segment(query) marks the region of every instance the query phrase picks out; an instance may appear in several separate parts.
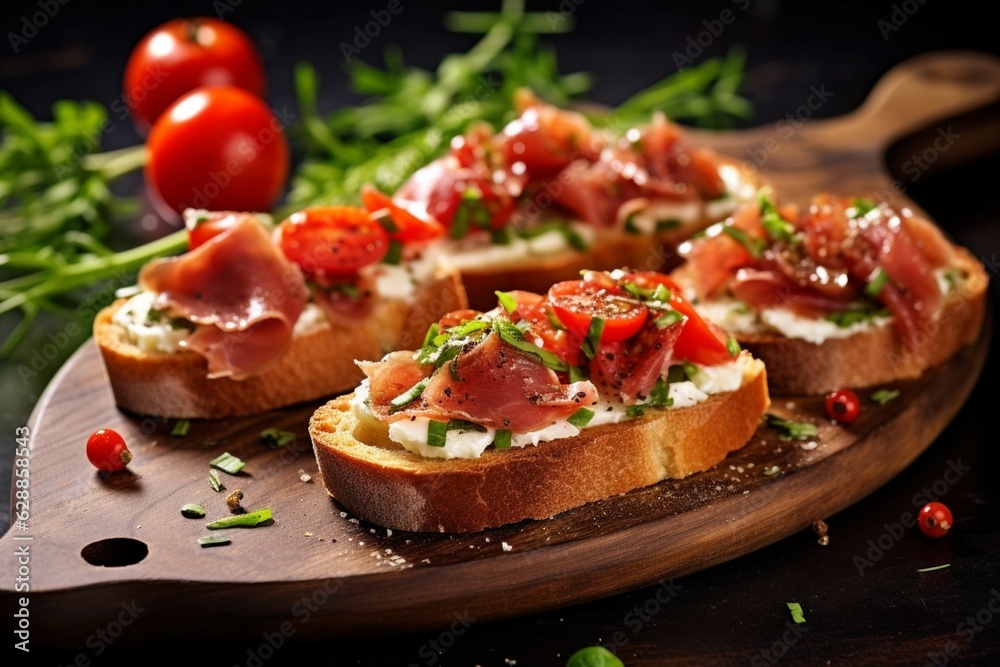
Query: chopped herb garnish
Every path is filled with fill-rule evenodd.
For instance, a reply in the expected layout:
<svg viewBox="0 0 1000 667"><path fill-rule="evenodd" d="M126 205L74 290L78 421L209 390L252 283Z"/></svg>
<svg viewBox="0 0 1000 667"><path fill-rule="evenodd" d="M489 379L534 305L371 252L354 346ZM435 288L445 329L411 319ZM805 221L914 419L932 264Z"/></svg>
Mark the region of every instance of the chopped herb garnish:
<svg viewBox="0 0 1000 667"><path fill-rule="evenodd" d="M183 505L180 511L183 517L190 518L201 518L205 516L205 509L202 505L193 503Z"/></svg>
<svg viewBox="0 0 1000 667"><path fill-rule="evenodd" d="M690 362L685 361L682 365L684 370L685 374L689 380L692 380L699 374L700 370L698 366Z"/></svg>
<svg viewBox="0 0 1000 667"><path fill-rule="evenodd" d="M512 440L512 431L508 429L498 429L495 433L493 445L496 450L507 450L511 448Z"/></svg>
<svg viewBox="0 0 1000 667"><path fill-rule="evenodd" d="M545 308L545 314L547 319L550 325L554 329L558 331L562 331L566 330L566 328L559 319L557 315L549 308Z"/></svg>
<svg viewBox="0 0 1000 667"><path fill-rule="evenodd" d="M876 299L889 281L889 277L886 271L879 266L873 273L869 280L869 281L864 290L866 294Z"/></svg>
<svg viewBox="0 0 1000 667"><path fill-rule="evenodd" d="M260 432L259 437L272 449L280 448L294 441L296 436L293 432L279 430L274 428L269 428Z"/></svg>
<svg viewBox="0 0 1000 667"><path fill-rule="evenodd" d="M664 329L677 323L683 320L684 316L679 311L673 310L668 310L656 318L655 323L658 329Z"/></svg>
<svg viewBox="0 0 1000 667"><path fill-rule="evenodd" d="M430 419L428 423L428 435L427 440L429 446L438 447L444 447L446 443L446 439L448 428L448 423Z"/></svg>
<svg viewBox="0 0 1000 667"><path fill-rule="evenodd" d="M518 307L518 304L515 298L509 293L501 291L495 291L495 293L498 298L500 304L508 313L512 313L516 311Z"/></svg>
<svg viewBox="0 0 1000 667"><path fill-rule="evenodd" d="M214 470L210 470L209 475L209 480L211 488L216 492L221 492L225 487L221 482L217 474Z"/></svg>
<svg viewBox="0 0 1000 667"><path fill-rule="evenodd" d="M210 461L210 465L233 475L239 473L245 465L245 462L227 452Z"/></svg>
<svg viewBox="0 0 1000 667"><path fill-rule="evenodd" d="M650 394L650 405L657 407L672 407L673 401L669 394L669 381L662 378L658 378Z"/></svg>
<svg viewBox="0 0 1000 667"><path fill-rule="evenodd" d="M825 319L834 323L840 328L848 328L856 324L872 320L878 317L886 317L891 314L887 309L875 307L876 308L860 305L849 310L828 314Z"/></svg>
<svg viewBox="0 0 1000 667"><path fill-rule="evenodd" d="M623 230L627 233L635 235L642 234L642 230L638 226L636 223L636 214L634 213L628 216L625 221Z"/></svg>
<svg viewBox="0 0 1000 667"><path fill-rule="evenodd" d="M889 390L883 389L877 391L870 395L870 399L874 402L880 405L884 405L899 396L901 392L898 390Z"/></svg>
<svg viewBox="0 0 1000 667"><path fill-rule="evenodd" d="M419 398L428 384L429 378L424 378L418 382L408 390L390 401L389 414L395 413Z"/></svg>
<svg viewBox="0 0 1000 667"><path fill-rule="evenodd" d="M602 646L590 646L579 650L573 653L566 663L566 667L624 667L624 663L614 654L606 648Z"/></svg>
<svg viewBox="0 0 1000 667"><path fill-rule="evenodd" d="M769 198L769 193L765 190L760 193L759 197L761 220L766 232L772 240L790 242L796 242L796 231L794 225L790 222L784 219L780 214L775 203Z"/></svg>
<svg viewBox="0 0 1000 667"><path fill-rule="evenodd" d="M926 568L919 569L916 571L920 573L936 571L948 568L952 565L948 563L937 566L930 567Z"/></svg>
<svg viewBox="0 0 1000 667"><path fill-rule="evenodd" d="M568 418L566 421L577 428L582 429L591 421L595 414L594 411L587 408L580 408Z"/></svg>
<svg viewBox="0 0 1000 667"><path fill-rule="evenodd" d="M664 285L659 284L654 288L644 288L632 282L626 282L621 285L621 288L640 301L657 301L665 304L670 302L672 298L672 293L670 289Z"/></svg>
<svg viewBox="0 0 1000 667"><path fill-rule="evenodd" d="M182 437L187 435L189 431L191 424L189 420L184 419L178 420L171 431L171 435L177 437Z"/></svg>
<svg viewBox="0 0 1000 667"><path fill-rule="evenodd" d="M576 250L583 251L588 249L588 245L583 237L567 223L560 221L550 221L540 225L519 231L519 234L522 238L529 239L536 238L553 231L559 232L570 246Z"/></svg>
<svg viewBox="0 0 1000 667"><path fill-rule="evenodd" d="M270 508L263 508L253 512L225 517L207 524L205 527L211 530L234 527L254 527L268 521L272 520L272 513Z"/></svg>
<svg viewBox="0 0 1000 667"><path fill-rule="evenodd" d="M591 320L587 334L580 348L588 359L592 359L596 356L597 352L605 325L605 319L594 316Z"/></svg>
<svg viewBox="0 0 1000 667"><path fill-rule="evenodd" d="M451 225L450 236L455 239L461 239L468 233L471 224L484 229L489 229L492 217L482 201L483 197L482 192L476 187L468 187L463 193L459 205L454 214Z"/></svg>
<svg viewBox="0 0 1000 667"><path fill-rule="evenodd" d="M493 244L500 245L509 245L511 241L510 233L505 227L491 231L491 240Z"/></svg>
<svg viewBox="0 0 1000 667"><path fill-rule="evenodd" d="M722 225L722 233L726 234L744 246L751 255L755 258L759 257L766 246L766 242L762 239L755 238L746 232L730 225Z"/></svg>
<svg viewBox="0 0 1000 667"><path fill-rule="evenodd" d="M572 365L569 368L569 379L571 383L583 381L589 379L589 367Z"/></svg>
<svg viewBox="0 0 1000 667"><path fill-rule="evenodd" d="M791 613L793 621L797 624L801 624L806 622L801 605L796 602L788 602L787 606Z"/></svg>
<svg viewBox="0 0 1000 667"><path fill-rule="evenodd" d="M387 212L379 217L376 220L383 229L389 234L397 233L399 230L398 226Z"/></svg>
<svg viewBox="0 0 1000 667"><path fill-rule="evenodd" d="M849 216L853 219L863 217L876 208L876 204L873 200L865 198L855 197L851 201L851 206L854 210L852 215Z"/></svg>
<svg viewBox="0 0 1000 667"><path fill-rule="evenodd" d="M198 544L204 548L209 547L226 545L232 543L229 537L225 535L217 535L215 536L208 536L202 537L197 540Z"/></svg>
<svg viewBox="0 0 1000 667"><path fill-rule="evenodd" d="M485 432L487 429L486 427L467 420L457 419L450 419L447 423L447 430L450 431L454 430L465 431Z"/></svg>
<svg viewBox="0 0 1000 667"><path fill-rule="evenodd" d="M686 380L686 373L683 367L679 365L671 365L668 370L667 382L672 384L673 383L682 382Z"/></svg>
<svg viewBox="0 0 1000 667"><path fill-rule="evenodd" d="M438 323L433 323L428 329L424 339L422 347L428 347L432 346L432 341L439 335L440 331Z"/></svg>
<svg viewBox="0 0 1000 667"><path fill-rule="evenodd" d="M670 230L680 228L682 225L681 221L676 219L666 219L656 221L656 232L661 233Z"/></svg>
<svg viewBox="0 0 1000 667"><path fill-rule="evenodd" d="M631 418L635 418L643 416L645 411L643 405L630 405L626 407L626 412L627 416Z"/></svg>
<svg viewBox="0 0 1000 667"><path fill-rule="evenodd" d="M776 475L780 472L780 468L776 465L771 466L763 470L763 474L766 476L772 476Z"/></svg>
<svg viewBox="0 0 1000 667"><path fill-rule="evenodd" d="M727 350L730 356L733 357L740 355L741 348L738 342L735 337L731 336L727 339L726 346Z"/></svg>
<svg viewBox="0 0 1000 667"><path fill-rule="evenodd" d="M390 240L387 252L382 259L381 262L388 265L399 265L402 259L403 245L399 240Z"/></svg>
<svg viewBox="0 0 1000 667"><path fill-rule="evenodd" d="M766 424L783 432L778 437L783 440L790 440L795 439L802 440L814 437L819 433L818 427L812 423L804 422L796 422L784 419L768 412L765 416Z"/></svg>
<svg viewBox="0 0 1000 667"><path fill-rule="evenodd" d="M493 329L500 338L514 347L535 357L552 370L564 372L569 371L570 365L551 352L525 340L523 331L514 324L503 318L495 318L492 324Z"/></svg>

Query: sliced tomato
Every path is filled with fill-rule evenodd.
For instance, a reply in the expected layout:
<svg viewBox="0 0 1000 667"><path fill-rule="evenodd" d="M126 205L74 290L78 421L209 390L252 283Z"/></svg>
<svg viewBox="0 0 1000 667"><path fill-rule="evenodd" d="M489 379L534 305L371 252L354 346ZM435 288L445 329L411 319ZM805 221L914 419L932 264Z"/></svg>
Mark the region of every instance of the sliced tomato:
<svg viewBox="0 0 1000 667"><path fill-rule="evenodd" d="M605 322L600 342L605 343L627 340L640 331L649 316L649 310L646 305L631 297L618 287L605 285L597 281L585 280L560 282L552 286L548 293L548 301L560 321L571 331L582 337L587 336L593 317L601 317Z"/></svg>
<svg viewBox="0 0 1000 667"><path fill-rule="evenodd" d="M379 223L375 222L367 211L356 207L344 206L326 206L307 209L297 212L281 223L276 230L276 241L287 258L298 265L308 277L341 277L356 274L359 269L383 259L389 247L388 234Z"/></svg>
<svg viewBox="0 0 1000 667"><path fill-rule="evenodd" d="M516 323L522 320L529 322L531 334L542 340L542 346L555 354L561 359L572 365L577 365L583 337L576 333L565 328L541 295L530 292L516 290L508 293L517 301L517 308L507 316Z"/></svg>
<svg viewBox="0 0 1000 667"><path fill-rule="evenodd" d="M189 250L193 250L233 227L241 220L240 216L230 214L220 215L208 213L203 216L190 217L185 219L185 224L187 231Z"/></svg>
<svg viewBox="0 0 1000 667"><path fill-rule="evenodd" d="M361 189L361 196L363 205L375 219L379 220L382 216L388 216L396 230L388 232L390 238L405 243L433 240L443 235L444 231L440 224L429 216L422 217L414 214L403 204L395 202L390 196L383 193L370 185L364 185Z"/></svg>
<svg viewBox="0 0 1000 667"><path fill-rule="evenodd" d="M715 365L733 360L726 346L727 336L719 328L703 319L689 302L683 297L677 284L667 276L656 272L644 271L626 274L621 280L619 284L632 283L643 289L655 289L659 284L668 287L671 291L671 306L676 310L688 318L674 345L674 356L701 365Z"/></svg>
<svg viewBox="0 0 1000 667"><path fill-rule="evenodd" d="M559 109L550 105L538 104L524 110L520 116L505 127L500 137L500 145L507 165L522 162L528 171L535 175L551 175L565 168L584 148L590 141L592 129L586 118L580 114Z"/></svg>
<svg viewBox="0 0 1000 667"><path fill-rule="evenodd" d="M446 313L439 321L439 328L441 331L470 321L481 315L480 311L469 309L462 309Z"/></svg>

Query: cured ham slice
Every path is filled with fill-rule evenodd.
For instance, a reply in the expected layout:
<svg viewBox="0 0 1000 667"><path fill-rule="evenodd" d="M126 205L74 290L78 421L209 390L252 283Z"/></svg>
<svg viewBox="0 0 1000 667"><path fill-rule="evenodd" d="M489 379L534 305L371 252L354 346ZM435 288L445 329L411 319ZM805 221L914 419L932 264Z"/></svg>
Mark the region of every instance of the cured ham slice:
<svg viewBox="0 0 1000 667"><path fill-rule="evenodd" d="M657 381L668 368L673 358L674 347L683 327L684 322L678 322L661 330L654 325L645 327L634 339L617 343L603 344L600 353L591 362L592 379L600 386L609 388L613 394L620 394L626 403L636 403L644 401L653 389Z"/></svg>
<svg viewBox="0 0 1000 667"><path fill-rule="evenodd" d="M241 379L260 372L280 358L291 341L293 328L306 303L308 292L300 271L281 254L262 225L248 214L234 226L185 255L152 261L140 272L139 283L143 289L159 294L154 306L199 325L193 334L182 342L182 346L205 356L208 362L208 377L227 377Z"/></svg>

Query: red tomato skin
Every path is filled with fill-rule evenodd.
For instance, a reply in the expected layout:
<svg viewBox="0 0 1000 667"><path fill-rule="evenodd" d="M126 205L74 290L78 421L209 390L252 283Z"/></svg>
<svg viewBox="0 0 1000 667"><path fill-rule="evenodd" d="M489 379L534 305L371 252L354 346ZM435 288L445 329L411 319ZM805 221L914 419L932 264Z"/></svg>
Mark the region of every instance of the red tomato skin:
<svg viewBox="0 0 1000 667"><path fill-rule="evenodd" d="M175 19L161 25L143 37L133 50L126 65L124 80L124 101L130 108L136 125L144 134L172 103L195 88L208 85L231 85L241 88L258 97L263 97L266 88L263 62L256 47L246 34L231 24L217 19L203 17L187 19Z"/></svg>
<svg viewBox="0 0 1000 667"><path fill-rule="evenodd" d="M189 250L193 250L236 225L240 219L236 216L228 215L217 219L213 219L187 226L188 246Z"/></svg>
<svg viewBox="0 0 1000 667"><path fill-rule="evenodd" d="M600 316L606 321L601 337L600 343L610 343L623 341L629 339L640 331L648 318L649 309L615 286L608 286L595 281L580 280L557 283L551 287L548 293L548 301L559 320L567 329L581 337L587 336L593 316Z"/></svg>
<svg viewBox="0 0 1000 667"><path fill-rule="evenodd" d="M326 206L307 209L294 214L280 224L275 231L275 241L287 259L298 265L308 277L323 279L328 278L337 279L356 275L358 270L383 258L388 251L389 243L388 234L380 224L371 219L367 211L352 206Z"/></svg>
<svg viewBox="0 0 1000 667"><path fill-rule="evenodd" d="M149 156L145 169L147 185L163 204L178 213L189 207L213 210L268 211L282 192L289 170L289 150L282 126L264 102L243 90L229 85L196 89L175 102L155 123L146 142Z"/></svg>
<svg viewBox="0 0 1000 667"><path fill-rule="evenodd" d="M91 463L102 472L109 473L124 469L132 459L132 454L128 449L122 436L112 429L99 429L90 436L86 444L86 453Z"/></svg>
<svg viewBox="0 0 1000 667"><path fill-rule="evenodd" d="M919 528L924 535L933 539L937 539L945 536L950 530L953 525L953 517L949 508L943 504L938 502L932 502L925 505L918 514L918 524Z"/></svg>
<svg viewBox="0 0 1000 667"><path fill-rule="evenodd" d="M827 413L830 418L842 424L848 425L854 422L857 418L860 412L861 404L859 398L853 391L847 390L840 390L829 393L825 398L825 408Z"/></svg>
<svg viewBox="0 0 1000 667"><path fill-rule="evenodd" d="M374 216L378 214L388 215L399 231L390 233L390 238L405 243L433 240L443 235L444 231L440 224L432 218L424 219L412 213L404 206L396 202L389 196L369 185L364 185L361 189L361 196L364 207Z"/></svg>

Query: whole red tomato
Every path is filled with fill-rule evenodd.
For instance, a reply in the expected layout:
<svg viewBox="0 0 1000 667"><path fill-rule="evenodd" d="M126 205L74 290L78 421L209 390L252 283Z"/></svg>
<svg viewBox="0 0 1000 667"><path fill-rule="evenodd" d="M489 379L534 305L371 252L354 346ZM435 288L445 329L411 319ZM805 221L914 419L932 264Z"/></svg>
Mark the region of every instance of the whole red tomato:
<svg viewBox="0 0 1000 667"><path fill-rule="evenodd" d="M210 18L172 19L146 35L132 51L126 67L124 81L124 101L131 110L137 126L144 131L176 100L193 89L207 85L232 85L242 88L259 97L265 93L265 77L261 57L251 40L239 29L228 23Z"/></svg>
<svg viewBox="0 0 1000 667"><path fill-rule="evenodd" d="M261 100L241 89L230 86L214 86L196 89L178 100L155 122L147 141L148 158L145 170L147 184L162 203L179 212L188 207L213 210L268 211L281 193L289 171L289 150L281 124Z"/></svg>

